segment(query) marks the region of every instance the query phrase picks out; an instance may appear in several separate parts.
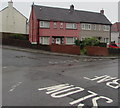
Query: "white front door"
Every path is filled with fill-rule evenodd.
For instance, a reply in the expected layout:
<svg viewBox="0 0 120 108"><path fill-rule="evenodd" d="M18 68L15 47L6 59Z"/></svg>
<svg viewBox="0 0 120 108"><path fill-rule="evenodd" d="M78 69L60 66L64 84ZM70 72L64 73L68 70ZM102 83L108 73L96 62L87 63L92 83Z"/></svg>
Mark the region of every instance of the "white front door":
<svg viewBox="0 0 120 108"><path fill-rule="evenodd" d="M61 44L61 39L60 38L56 38L56 44Z"/></svg>

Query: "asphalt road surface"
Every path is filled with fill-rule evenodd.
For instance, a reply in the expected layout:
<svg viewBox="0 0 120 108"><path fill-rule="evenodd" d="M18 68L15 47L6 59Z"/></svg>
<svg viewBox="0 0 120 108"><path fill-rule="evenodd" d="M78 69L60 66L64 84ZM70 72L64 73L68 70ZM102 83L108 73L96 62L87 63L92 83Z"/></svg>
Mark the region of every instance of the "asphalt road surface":
<svg viewBox="0 0 120 108"><path fill-rule="evenodd" d="M81 59L73 57L69 57L49 55L39 54L19 51L4 49L3 50L3 56L2 54L3 62L2 67L3 71L2 76L3 91L2 92L3 95L2 100L3 106L76 106L82 108L87 107L98 106L102 107L105 106L114 108L119 106L119 102L118 91L120 87L120 81L118 73L118 59Z"/></svg>

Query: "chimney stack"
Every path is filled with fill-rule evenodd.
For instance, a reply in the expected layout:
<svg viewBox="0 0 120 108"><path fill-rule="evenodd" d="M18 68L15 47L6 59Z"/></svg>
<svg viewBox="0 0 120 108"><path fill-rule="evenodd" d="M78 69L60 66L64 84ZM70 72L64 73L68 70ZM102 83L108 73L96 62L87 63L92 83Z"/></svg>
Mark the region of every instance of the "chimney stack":
<svg viewBox="0 0 120 108"><path fill-rule="evenodd" d="M104 10L102 10L104 9L100 10L100 12L103 16L104 14Z"/></svg>
<svg viewBox="0 0 120 108"><path fill-rule="evenodd" d="M74 10L74 5L70 5L70 12L73 12Z"/></svg>
<svg viewBox="0 0 120 108"><path fill-rule="evenodd" d="M10 0L8 3L8 7L11 8L13 8L13 4L12 0Z"/></svg>

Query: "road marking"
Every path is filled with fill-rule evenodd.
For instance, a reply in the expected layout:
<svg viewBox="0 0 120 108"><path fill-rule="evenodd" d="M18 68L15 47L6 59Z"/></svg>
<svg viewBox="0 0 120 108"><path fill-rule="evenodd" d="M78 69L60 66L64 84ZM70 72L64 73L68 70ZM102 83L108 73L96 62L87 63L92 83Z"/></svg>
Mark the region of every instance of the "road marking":
<svg viewBox="0 0 120 108"><path fill-rule="evenodd" d="M90 95L83 97L72 102L69 103L72 105L79 103L80 103L78 106L82 106L80 105L84 106L84 104L81 104L80 102L92 97L96 96L97 94L91 91L87 91L91 94Z"/></svg>
<svg viewBox="0 0 120 108"><path fill-rule="evenodd" d="M17 84L12 86L11 89L7 92L13 92L11 91L15 90L15 88L19 86L22 82L18 82Z"/></svg>
<svg viewBox="0 0 120 108"><path fill-rule="evenodd" d="M102 82L106 83L106 85L112 88L117 89L120 87L120 84L118 82L120 79L116 78L118 77L113 77L106 75L102 75L104 76L94 76L93 78L83 77L85 79L92 81L97 81L97 83L104 83Z"/></svg>
<svg viewBox="0 0 120 108"><path fill-rule="evenodd" d="M73 105L78 104L78 108L85 106L83 103L80 102L86 101L86 100L91 98L93 106L93 107L97 108L98 106L97 102L100 98L100 100L103 99L108 100L105 102L109 104L113 102L113 100L109 98L104 96L100 96L96 93L92 91L86 90L84 88L80 87L75 87L74 85L70 85L67 83L68 84L63 84L47 87L37 89L40 91L44 90L48 90L46 92L46 94L50 94L52 96L50 97L57 98L61 98L66 97L70 95L72 95L76 93L80 93L84 91L88 93L85 94L89 93L89 95L82 97L71 102L68 103L71 105Z"/></svg>

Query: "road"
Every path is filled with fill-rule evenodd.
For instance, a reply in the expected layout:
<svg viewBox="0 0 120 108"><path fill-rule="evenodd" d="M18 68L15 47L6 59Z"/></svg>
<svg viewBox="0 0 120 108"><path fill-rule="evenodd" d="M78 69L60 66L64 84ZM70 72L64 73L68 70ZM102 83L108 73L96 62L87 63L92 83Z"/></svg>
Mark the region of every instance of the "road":
<svg viewBox="0 0 120 108"><path fill-rule="evenodd" d="M84 107L95 106L106 106L110 107L111 106L113 108L118 107L118 91L120 86L120 82L118 74L118 60L116 59L81 59L73 57L69 57L50 55L41 54L26 52L18 51L7 49L3 49L3 53L2 51L3 57L3 62L2 67L3 71L2 75L3 93L2 91L3 97L2 96L3 106L75 106L79 107L80 106L84 108Z"/></svg>

